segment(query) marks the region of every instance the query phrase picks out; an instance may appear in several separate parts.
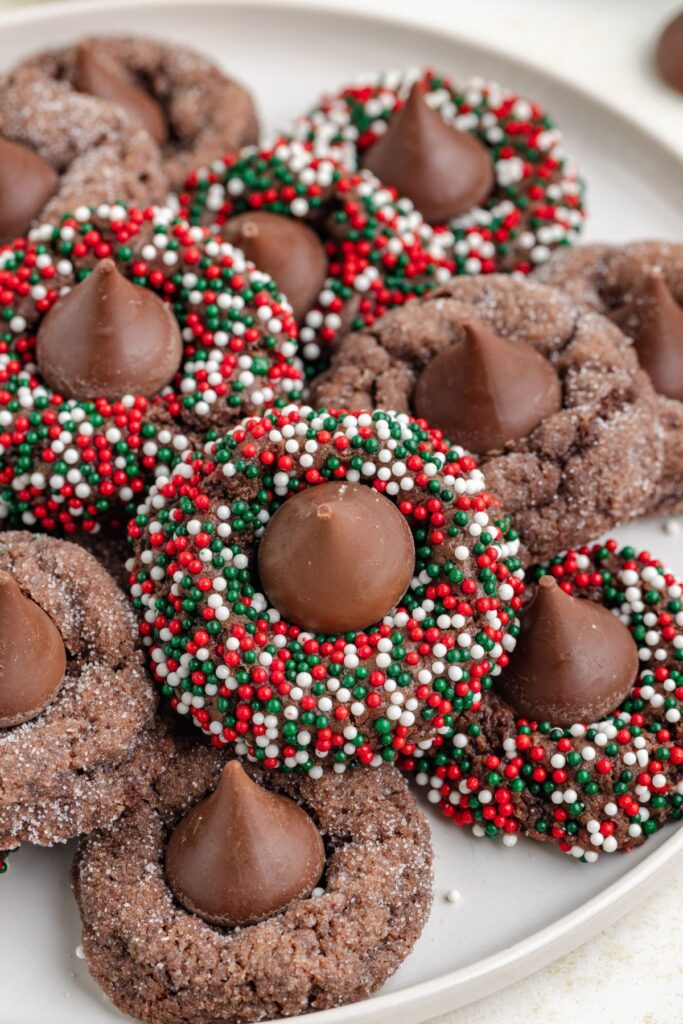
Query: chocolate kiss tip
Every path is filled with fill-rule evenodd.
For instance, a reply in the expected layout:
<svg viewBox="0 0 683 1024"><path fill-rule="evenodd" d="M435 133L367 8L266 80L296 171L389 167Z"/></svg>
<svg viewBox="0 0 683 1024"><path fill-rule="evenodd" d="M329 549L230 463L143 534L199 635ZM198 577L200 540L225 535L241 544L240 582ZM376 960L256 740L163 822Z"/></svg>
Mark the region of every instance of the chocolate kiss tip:
<svg viewBox="0 0 683 1024"><path fill-rule="evenodd" d="M0 575L0 728L7 728L24 723L38 716L52 700L62 684L66 667L66 653L60 633L52 620L39 605L23 594L11 574L1 570Z"/></svg>
<svg viewBox="0 0 683 1024"><path fill-rule="evenodd" d="M408 197L429 223L440 223L462 214L485 201L493 189L495 182L492 162L487 149L476 137L449 124L426 101L424 90L416 82L412 87L403 107L392 115L385 133L364 153L363 166L373 172L383 183L394 186L400 194Z"/></svg>
<svg viewBox="0 0 683 1024"><path fill-rule="evenodd" d="M117 399L128 393L150 397L172 381L182 358L182 340L177 322L170 307L149 289L134 284L121 274L112 260L104 259L97 263L87 278L76 285L51 308L39 326L36 342L36 356L39 369L46 384L64 397L85 400L98 398Z"/></svg>
<svg viewBox="0 0 683 1024"><path fill-rule="evenodd" d="M309 895L322 875L325 859L322 837L311 818L291 799L262 788L249 777L237 760L225 764L216 790L189 811L174 830L166 849L166 872L169 886L181 904L210 923L232 927L252 924L283 911L293 901Z"/></svg>
<svg viewBox="0 0 683 1024"><path fill-rule="evenodd" d="M321 241L311 228L297 220L267 211L256 211L242 213L228 220L222 229L222 234L226 241L241 249L247 258L260 270L268 274L290 302L296 320L300 322L315 303L324 285L327 273L327 254Z"/></svg>
<svg viewBox="0 0 683 1024"><path fill-rule="evenodd" d="M361 630L379 621L392 610L404 595L413 576L415 555L413 537L405 518L391 500L365 484L328 482L307 488L288 499L278 510L266 526L258 548L258 564L262 586L271 603L287 621L314 633L339 634Z"/></svg>
<svg viewBox="0 0 683 1024"><path fill-rule="evenodd" d="M673 399L683 400L683 310L670 290L663 274L655 270L646 277L640 290L631 301L616 309L611 318L633 338L636 351L641 365L648 374L656 391L660 394Z"/></svg>
<svg viewBox="0 0 683 1024"><path fill-rule="evenodd" d="M497 685L498 691L520 716L536 721L548 721L554 726L567 727L576 723L588 724L598 721L617 708L629 693L638 673L639 663L637 647L629 631L610 610L595 602L568 594L552 576L546 575L540 579L536 593L523 615L519 639L508 666L500 676Z"/></svg>
<svg viewBox="0 0 683 1024"><path fill-rule="evenodd" d="M122 107L141 124L158 145L163 145L168 137L168 125L162 107L150 93L138 86L131 76L116 66L100 58L91 40L82 40L76 47L75 87L81 92L115 103Z"/></svg>
<svg viewBox="0 0 683 1024"><path fill-rule="evenodd" d="M560 382L550 362L528 343L503 339L482 322L470 320L463 323L463 339L442 349L426 366L417 381L412 403L416 415L442 431L452 441L477 454L484 454L502 449L508 442L526 437L544 420L562 409L562 392Z"/></svg>
<svg viewBox="0 0 683 1024"><path fill-rule="evenodd" d="M18 237L24 235L56 190L59 180L57 173L40 155L28 147L8 140L0 136L0 245L11 241Z"/></svg>

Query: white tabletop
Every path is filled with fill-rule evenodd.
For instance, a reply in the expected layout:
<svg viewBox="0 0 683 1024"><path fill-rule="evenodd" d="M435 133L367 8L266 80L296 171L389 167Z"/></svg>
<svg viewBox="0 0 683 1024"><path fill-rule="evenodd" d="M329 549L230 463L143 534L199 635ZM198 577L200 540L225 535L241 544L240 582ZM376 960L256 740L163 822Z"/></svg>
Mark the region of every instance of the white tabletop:
<svg viewBox="0 0 683 1024"><path fill-rule="evenodd" d="M465 0L342 0L346 9L372 10L431 27L448 25L463 37L499 49L556 73L601 97L637 119L649 121L651 129L683 153L683 98L659 83L652 70L651 53L658 31L683 0ZM541 1024L561 1024L582 1018L602 1024L676 1024L683 1019L683 867L674 878L643 905L588 943L545 970L509 988L433 1022L437 1024L507 1024L515 1020ZM340 6L340 0L297 0L313 7ZM23 1L0 0L0 9Z"/></svg>

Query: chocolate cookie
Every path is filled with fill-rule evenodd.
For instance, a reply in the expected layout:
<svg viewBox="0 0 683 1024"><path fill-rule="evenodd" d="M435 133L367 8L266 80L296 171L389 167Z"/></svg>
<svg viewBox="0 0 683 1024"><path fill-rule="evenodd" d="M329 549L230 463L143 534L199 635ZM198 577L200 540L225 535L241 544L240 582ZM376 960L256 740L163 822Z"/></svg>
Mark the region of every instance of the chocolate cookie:
<svg viewBox="0 0 683 1024"><path fill-rule="evenodd" d="M665 442L664 465L659 484L648 512L655 515L683 512L683 308L683 246L674 243L645 241L621 246L591 245L557 255L538 275L540 280L564 289L578 302L582 302L607 315L632 339L641 365L648 373L659 396L658 404Z"/></svg>
<svg viewBox="0 0 683 1024"><path fill-rule="evenodd" d="M473 825L477 835L504 835L509 845L520 831L538 840L557 842L562 851L584 861L595 861L599 854L637 847L666 822L683 818L683 675L680 668L683 655L683 586L650 555L609 542L564 553L536 570L535 577L555 580L564 613L552 642L536 651L551 693L555 688L555 665L563 647L577 638L565 602L608 609L615 615L613 630L623 627L623 637L606 642L601 633L593 661L609 666L614 656L615 674L627 694L614 711L570 724L519 716L494 687L486 690L478 716L468 713L456 729L445 731L429 751L403 762L402 766L417 771L419 783L430 786L430 796L456 824ZM580 664L589 644L584 638L562 662L567 681L573 672L576 686L571 698L582 697L579 683L590 684L591 662ZM531 666L520 639L521 667L528 696L537 673ZM502 691L519 701L519 689L508 690L502 678ZM522 615L521 637L534 606ZM626 626L636 652L633 664ZM514 654L509 668L513 677L517 667Z"/></svg>
<svg viewBox="0 0 683 1024"><path fill-rule="evenodd" d="M143 204L164 201L168 192L168 180L156 145L136 120L120 107L74 91L65 82L48 77L37 68L21 68L0 79L0 243L25 235L30 226L55 219L87 202L96 205L103 202L128 201Z"/></svg>
<svg viewBox="0 0 683 1024"><path fill-rule="evenodd" d="M0 616L3 628L3 655L0 702L0 847L11 847L22 841L49 846L108 823L139 798L169 754L154 725L155 698L135 644L135 625L121 593L98 563L79 547L49 537L11 532L0 535Z"/></svg>
<svg viewBox="0 0 683 1024"><path fill-rule="evenodd" d="M205 57L184 46L139 37L97 37L82 40L74 45L41 53L22 64L57 82L63 83L73 94L84 93L93 97L94 109L108 111L114 103L144 128L157 147L170 188L178 188L193 169L219 156L255 142L258 136L258 122L253 102L248 92ZM93 201L84 193L81 200ZM126 199L119 195L108 198Z"/></svg>
<svg viewBox="0 0 683 1024"><path fill-rule="evenodd" d="M375 771L360 769L342 778L331 774L318 781L231 764L217 751L179 741L172 762L158 782L153 797L127 813L110 828L86 838L74 863L73 884L83 923L82 945L92 976L122 1011L153 1024L204 1024L206 1020L254 1021L314 1011L367 998L395 971L419 937L431 906L432 854L428 828L398 770L386 765ZM260 819L252 819L266 864L286 859L286 836L273 820L272 801L287 805L288 820L306 811L323 837L326 866L320 885L258 923L235 928L210 924L173 898L184 869L211 855L209 840L217 825L216 837L242 825L224 817L216 804L226 786L225 772L233 768L242 774L241 789L250 788L248 806L239 808L242 815L264 807ZM169 838L177 842L179 820L192 804L197 822L197 803L218 787L217 793L203 803L195 845L174 857ZM240 879L254 901L259 857L240 863ZM228 878L222 883L234 892L237 880Z"/></svg>
<svg viewBox="0 0 683 1024"><path fill-rule="evenodd" d="M175 711L193 721L217 746L232 744L237 753L270 767L297 770L318 778L326 766L340 774L349 766L392 761L479 701L483 679L499 673L513 645L511 635L523 588L517 536L473 459L405 415L384 412L337 416L326 411L294 406L246 421L200 453L187 455L169 480L152 490L128 528L136 548L130 587L152 673Z"/></svg>
<svg viewBox="0 0 683 1024"><path fill-rule="evenodd" d="M616 524L643 514L650 506L659 484L663 446L656 397L646 374L639 370L632 345L609 320L578 305L560 292L529 281L499 275L473 279L459 278L420 300L387 314L369 330L347 336L328 371L312 383L313 402L336 409L386 408L415 412L455 442L478 453L487 481L514 519L532 560L547 557L564 545L579 543Z"/></svg>
<svg viewBox="0 0 683 1024"><path fill-rule="evenodd" d="M0 338L0 521L47 531L90 532L104 523L118 527L156 476L165 475L191 443L192 433L225 428L242 417L298 397L303 377L297 353L296 327L291 310L270 279L247 262L242 253L201 228L189 226L164 207L141 209L102 205L95 210L83 206L53 226L45 225L31 233L28 242L0 250L0 301L4 313Z"/></svg>
<svg viewBox="0 0 683 1024"><path fill-rule="evenodd" d="M264 150L252 150L213 163L190 177L180 197L181 212L193 223L211 226L229 241L244 250L248 258L274 278L293 305L300 325L301 352L310 375L328 364L332 350L344 333L370 324L385 311L448 280L455 264L445 256L447 241L437 237L408 199L399 199L368 171L350 173L339 160L320 156L309 146L284 138Z"/></svg>
<svg viewBox="0 0 683 1024"><path fill-rule="evenodd" d="M452 236L454 265L458 274L475 274L514 270L525 274L546 260L554 248L569 244L577 238L583 222L583 184L565 150L561 133L540 106L495 83L476 78L457 84L444 74L430 69L380 72L328 96L293 125L292 135L312 145L317 156L332 156L342 161L349 172L364 167L412 201L424 218L438 230Z"/></svg>

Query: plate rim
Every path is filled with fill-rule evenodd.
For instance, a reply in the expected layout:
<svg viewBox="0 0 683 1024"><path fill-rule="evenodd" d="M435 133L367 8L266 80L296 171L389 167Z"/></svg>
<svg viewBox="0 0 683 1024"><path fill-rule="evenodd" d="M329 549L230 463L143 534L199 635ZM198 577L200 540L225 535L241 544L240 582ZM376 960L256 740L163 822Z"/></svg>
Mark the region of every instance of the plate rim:
<svg viewBox="0 0 683 1024"><path fill-rule="evenodd" d="M426 1010L426 1015L414 1018L415 1022L448 1010L448 996L475 983L488 982L487 994L491 994L520 978L541 969L588 938L583 926L598 922L590 934L599 931L646 897L660 875L683 860L683 827L681 823L673 834L635 866L592 898L533 934L497 952L434 978L358 1002L298 1016L273 1020L264 1024L347 1024L389 1020L391 1012L399 1007ZM576 94L605 114L617 118L683 167L682 156L649 125L611 100L572 80L568 75L542 67L506 52L503 46L471 40L460 34L455 26L443 25L439 34L434 27L423 24L414 12L398 17L387 11L376 11L344 7L344 0L333 0L329 3L301 3L291 0L278 3L262 0L192 0L191 7L236 7L248 11L258 7L270 10L275 17L293 13L361 21L378 26L386 25L406 29L414 28L426 36L446 36L492 60L502 55L509 64L523 70L529 70ZM50 5L39 3L0 12L0 31L45 20L79 17L85 10L82 0L58 0ZM190 8L190 0L89 0L87 13L136 11L142 8ZM533 960L534 970L516 974L515 969L528 960ZM457 1005L464 1006L480 998L480 994L474 992Z"/></svg>

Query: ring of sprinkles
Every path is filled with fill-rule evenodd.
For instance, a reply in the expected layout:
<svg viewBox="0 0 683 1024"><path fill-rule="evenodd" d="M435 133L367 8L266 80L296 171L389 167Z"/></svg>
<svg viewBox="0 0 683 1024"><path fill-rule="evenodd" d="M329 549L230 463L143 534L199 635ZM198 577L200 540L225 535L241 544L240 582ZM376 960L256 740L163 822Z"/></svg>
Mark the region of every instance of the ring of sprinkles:
<svg viewBox="0 0 683 1024"><path fill-rule="evenodd" d="M326 248L329 274L317 301L300 327L301 353L312 376L328 364L333 344L347 331L369 326L384 312L447 281L454 269L453 261L446 257L446 241L433 232L407 198L397 198L395 190L384 187L367 171L349 173L335 158L317 156L308 145L281 138L271 148L243 150L240 156L229 155L192 175L180 197L181 212L194 224L208 224L217 231L231 216L248 211L262 210L300 219L317 229Z"/></svg>
<svg viewBox="0 0 683 1024"><path fill-rule="evenodd" d="M233 744L236 753L271 767L319 776L326 765L339 772L358 763L376 765L414 751L416 742L452 727L461 713L478 705L481 693L508 660L524 583L517 552L518 537L489 492L473 458L408 416L385 412L336 416L326 411L292 407L244 422L199 454L187 454L167 482L159 481L128 528L136 549L131 572L131 594L154 676L174 710L191 719L217 746ZM258 589L254 554L265 525L287 496L332 479L364 483L390 498L409 522L415 541L417 566L402 602L381 622L359 633L316 636L284 621Z"/></svg>
<svg viewBox="0 0 683 1024"><path fill-rule="evenodd" d="M297 353L296 328L289 306L281 297L272 280L247 263L241 252L209 234L208 230L189 226L167 209L102 205L94 209L82 207L55 225L44 225L0 252L0 518L6 523L65 532L97 530L102 519L127 519L156 473L168 471L191 443L188 435L197 430L222 430L243 417L298 397L302 375ZM43 384L35 362L35 335L41 321L56 300L85 278L99 260L112 259L121 273L134 283L148 288L171 303L182 332L184 357L174 382L151 399L131 394L114 401L93 396L92 402L66 399Z"/></svg>
<svg viewBox="0 0 683 1024"><path fill-rule="evenodd" d="M447 123L474 135L490 152L495 174L495 187L487 201L442 226L452 232L455 267L458 275L511 271L527 273L547 260L555 248L571 244L578 237L584 216L583 182L564 151L561 133L541 107L494 83L474 77L462 85L431 69L377 73L322 100L319 105L296 121L291 132L311 146L319 156L330 155L343 162L349 171L356 171L360 155L381 137L394 110L401 109L412 86L418 81L424 90L430 107L439 112Z"/></svg>
<svg viewBox="0 0 683 1024"><path fill-rule="evenodd" d="M495 694L484 693L481 714L465 725L444 729L432 749L402 760L402 766L417 772L418 781L430 787L429 799L457 824L473 826L476 835L503 836L509 845L519 832L556 843L562 851L589 863L601 854L638 846L668 821L683 818L683 585L651 555L611 541L567 552L534 571L537 578L550 572L568 593L601 603L615 612L631 631L638 647L641 669L632 691L619 708L602 722L559 728L518 718Z"/></svg>

